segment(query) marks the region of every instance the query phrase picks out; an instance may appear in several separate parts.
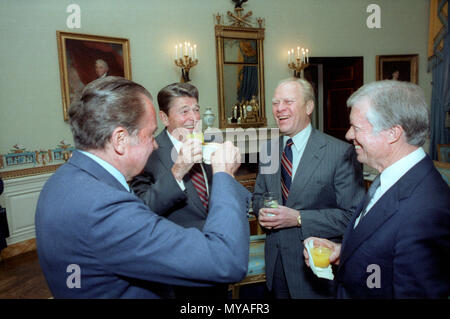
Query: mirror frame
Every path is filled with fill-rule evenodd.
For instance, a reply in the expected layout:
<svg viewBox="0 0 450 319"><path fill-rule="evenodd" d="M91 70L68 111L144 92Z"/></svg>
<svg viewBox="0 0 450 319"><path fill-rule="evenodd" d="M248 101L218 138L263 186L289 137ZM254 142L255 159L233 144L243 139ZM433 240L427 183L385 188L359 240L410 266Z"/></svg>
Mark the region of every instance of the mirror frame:
<svg viewBox="0 0 450 319"><path fill-rule="evenodd" d="M219 25L215 25L216 51L217 72L218 84L218 101L219 123L219 128L242 128L267 126L267 121L265 111L265 99L264 76L264 63L263 44L265 28L256 28L242 27ZM248 39L257 41L258 61L258 70L259 110L260 116L259 121L250 123L228 123L227 118L225 102L224 85L224 38L237 39Z"/></svg>

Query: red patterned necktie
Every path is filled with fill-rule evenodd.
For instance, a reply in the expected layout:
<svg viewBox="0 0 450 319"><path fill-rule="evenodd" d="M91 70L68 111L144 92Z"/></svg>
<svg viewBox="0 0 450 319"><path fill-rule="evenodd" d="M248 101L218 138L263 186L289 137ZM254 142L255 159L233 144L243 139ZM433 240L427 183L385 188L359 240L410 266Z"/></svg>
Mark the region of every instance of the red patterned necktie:
<svg viewBox="0 0 450 319"><path fill-rule="evenodd" d="M292 178L292 151L291 147L293 143L292 139L288 139L281 158L281 187L282 193L283 205L285 205L287 201L291 184Z"/></svg>
<svg viewBox="0 0 450 319"><path fill-rule="evenodd" d="M200 164L194 164L194 165L191 170L191 179L195 187L201 201L206 210L207 210L208 204L208 198L205 179Z"/></svg>

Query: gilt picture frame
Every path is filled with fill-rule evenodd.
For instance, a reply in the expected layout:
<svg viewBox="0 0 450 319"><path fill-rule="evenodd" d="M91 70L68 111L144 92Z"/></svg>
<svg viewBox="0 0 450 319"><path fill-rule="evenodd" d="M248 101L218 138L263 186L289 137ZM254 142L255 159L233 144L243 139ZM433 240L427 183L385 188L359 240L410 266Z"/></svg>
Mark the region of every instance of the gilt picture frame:
<svg viewBox="0 0 450 319"><path fill-rule="evenodd" d="M64 120L68 121L68 110L72 102L81 96L81 92L87 84L100 77L109 76L121 76L131 80L131 72L130 49L129 40L124 38L73 33L60 31L56 31L60 73L61 90Z"/></svg>
<svg viewBox="0 0 450 319"><path fill-rule="evenodd" d="M409 55L376 55L376 80L397 80L410 82L418 85L418 54L411 54Z"/></svg>

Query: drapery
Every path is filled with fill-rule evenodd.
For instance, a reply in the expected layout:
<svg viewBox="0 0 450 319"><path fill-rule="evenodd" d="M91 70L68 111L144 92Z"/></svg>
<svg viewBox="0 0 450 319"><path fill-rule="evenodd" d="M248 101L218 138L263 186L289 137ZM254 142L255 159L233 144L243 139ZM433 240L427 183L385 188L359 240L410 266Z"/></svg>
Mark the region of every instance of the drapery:
<svg viewBox="0 0 450 319"><path fill-rule="evenodd" d="M446 113L450 111L450 83L449 79L450 67L450 54L448 30L448 0L430 0L430 7L429 45L428 71L432 70L432 76L433 80L432 85L431 113L430 122L430 154L433 159L437 161L437 144L448 144L450 141L450 133L449 129L445 127L445 121Z"/></svg>
<svg viewBox="0 0 450 319"><path fill-rule="evenodd" d="M253 96L258 96L258 69L256 65L243 65L239 72L238 102L246 101L250 101ZM245 41L241 40L239 48L243 58L243 63L257 63L257 52L256 45L256 41Z"/></svg>

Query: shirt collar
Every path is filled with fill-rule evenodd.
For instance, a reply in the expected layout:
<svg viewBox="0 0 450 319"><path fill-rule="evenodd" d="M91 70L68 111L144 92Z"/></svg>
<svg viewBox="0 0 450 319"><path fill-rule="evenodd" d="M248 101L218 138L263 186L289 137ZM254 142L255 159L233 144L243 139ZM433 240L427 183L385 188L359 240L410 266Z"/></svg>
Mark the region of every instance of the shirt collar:
<svg viewBox="0 0 450 319"><path fill-rule="evenodd" d="M309 137L311 133L312 129L312 125L310 124L308 124L308 126L299 132L293 137L291 138L293 142L294 146L298 151L299 146L305 142ZM288 139L290 139L290 137L288 136L284 136L283 139L283 144L286 145Z"/></svg>
<svg viewBox="0 0 450 319"><path fill-rule="evenodd" d="M385 190L389 189L395 183L415 165L424 158L426 154L420 146L419 148L396 162L388 167L381 173L380 178L380 183L381 181L380 187Z"/></svg>
<svg viewBox="0 0 450 319"><path fill-rule="evenodd" d="M82 153L90 158L96 162L101 166L120 182L123 187L128 191L130 191L129 185L127 183L125 178L122 173L118 170L112 165L106 161L91 153L82 150L78 150Z"/></svg>

